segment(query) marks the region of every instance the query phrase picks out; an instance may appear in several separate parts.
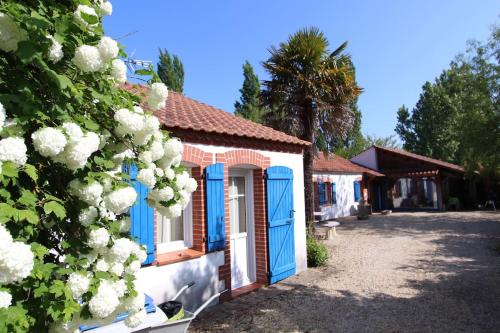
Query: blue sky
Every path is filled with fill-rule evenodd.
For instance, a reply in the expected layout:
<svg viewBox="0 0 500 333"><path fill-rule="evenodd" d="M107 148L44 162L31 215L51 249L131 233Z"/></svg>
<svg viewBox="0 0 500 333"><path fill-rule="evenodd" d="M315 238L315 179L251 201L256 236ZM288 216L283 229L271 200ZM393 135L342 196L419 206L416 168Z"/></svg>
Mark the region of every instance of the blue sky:
<svg viewBox="0 0 500 333"><path fill-rule="evenodd" d="M333 49L345 40L349 41L349 49L356 67L358 83L365 89L358 102L363 114L363 133L384 136L394 134L397 108L403 104L413 107L425 81L432 80L446 67L456 54L463 51L467 40L472 38L484 40L488 37L490 25L498 21L500 10L500 2L496 0L485 0L353 1L243 0L193 1L150 0L144 1L119 0L113 1L114 9L113 15L105 19L105 32L113 38L118 38L134 31L138 32L121 40L128 54L134 53L134 58L157 62L159 46L179 56L184 64L186 76L184 90L188 96L231 112L243 80L241 66L245 60L250 60L261 80L267 76L259 64L269 56L267 48L287 39L288 35L303 27L317 26L325 33Z"/></svg>

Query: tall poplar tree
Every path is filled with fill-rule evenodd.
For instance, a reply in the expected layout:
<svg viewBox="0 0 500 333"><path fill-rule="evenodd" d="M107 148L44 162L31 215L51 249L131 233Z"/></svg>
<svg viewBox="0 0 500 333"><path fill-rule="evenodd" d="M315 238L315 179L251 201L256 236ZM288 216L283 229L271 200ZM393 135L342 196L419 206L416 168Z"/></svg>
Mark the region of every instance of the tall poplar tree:
<svg viewBox="0 0 500 333"><path fill-rule="evenodd" d="M166 49L159 49L159 61L157 67L157 71L160 78L163 83L166 84L169 89L178 92L183 92L184 78L184 69L183 64L177 55L170 55Z"/></svg>
<svg viewBox="0 0 500 333"><path fill-rule="evenodd" d="M240 100L234 103L235 111L236 115L253 121L258 123L262 123L262 116L265 110L260 105L260 85L258 77L254 72L252 65L247 60L243 66L243 71L244 79L242 88L239 90L241 94Z"/></svg>

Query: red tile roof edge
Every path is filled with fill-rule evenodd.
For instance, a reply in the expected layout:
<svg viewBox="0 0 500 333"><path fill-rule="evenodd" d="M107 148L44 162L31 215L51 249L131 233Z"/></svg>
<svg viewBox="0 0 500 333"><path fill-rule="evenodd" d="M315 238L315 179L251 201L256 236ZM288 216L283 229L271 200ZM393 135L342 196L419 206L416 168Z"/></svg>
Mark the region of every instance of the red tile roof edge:
<svg viewBox="0 0 500 333"><path fill-rule="evenodd" d="M383 174L375 170L370 169L355 163L349 160L335 154L331 153L327 154L327 159L325 159L325 153L319 152L315 158L313 165L313 171L320 172L326 172L349 173L366 173L370 174L374 176L384 176Z"/></svg>
<svg viewBox="0 0 500 333"><path fill-rule="evenodd" d="M166 107L160 109L155 112L162 124L168 129L172 129L179 128L204 133L211 133L236 136L244 138L248 138L281 143L298 146L310 146L312 143L300 139L296 137L271 128L234 115L221 109L215 107L186 96L180 93L169 91ZM125 83L122 87L132 93L145 92L146 86L135 84ZM196 118L195 113L206 112L203 124L200 116ZM226 127L215 125L213 124L218 121L226 121ZM190 118L185 115L190 112L194 114ZM234 125L234 128L228 129L228 125Z"/></svg>
<svg viewBox="0 0 500 333"><path fill-rule="evenodd" d="M386 151L403 156L412 158L429 163L433 164L459 172L465 172L463 167L461 166L425 156L409 152L401 149L391 148L376 145L372 145L373 148Z"/></svg>

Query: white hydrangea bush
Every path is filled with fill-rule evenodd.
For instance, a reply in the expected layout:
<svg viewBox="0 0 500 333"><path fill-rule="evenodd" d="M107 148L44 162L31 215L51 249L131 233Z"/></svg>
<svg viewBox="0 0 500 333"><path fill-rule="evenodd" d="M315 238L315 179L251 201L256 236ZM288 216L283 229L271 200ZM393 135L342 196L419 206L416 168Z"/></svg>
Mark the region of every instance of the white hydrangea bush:
<svg viewBox="0 0 500 333"><path fill-rule="evenodd" d="M129 210L138 201L138 195L130 183L130 175L123 171L132 169L137 179L150 189L146 203L170 218L179 217L198 185L181 166L183 144L163 130L153 112L165 106L168 95L167 86L157 82L157 75L150 69L149 87L139 87L133 93L121 85L127 81L127 68L120 58L125 56L122 46L102 31L102 17L113 13L112 3L106 0L78 0L67 2L52 0L36 0L25 2L7 0L0 3L0 331L73 332L81 325L111 323L118 313L128 311L126 326L135 327L146 318L144 294L138 290L135 277L147 257L146 249L131 238Z"/></svg>

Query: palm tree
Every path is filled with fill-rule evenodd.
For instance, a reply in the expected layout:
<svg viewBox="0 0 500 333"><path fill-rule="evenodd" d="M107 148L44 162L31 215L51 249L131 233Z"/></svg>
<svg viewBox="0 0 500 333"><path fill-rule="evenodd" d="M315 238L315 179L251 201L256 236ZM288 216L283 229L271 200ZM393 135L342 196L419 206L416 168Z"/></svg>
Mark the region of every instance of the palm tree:
<svg viewBox="0 0 500 333"><path fill-rule="evenodd" d="M316 138L329 133L344 135L349 131L352 126L354 119L350 106L362 90L356 83L354 69L349 55L344 52L348 42L343 43L333 53L328 50L328 41L322 32L314 26L299 31L289 37L287 42L281 43L278 48L274 47L269 48L270 56L267 61L263 62L263 66L269 74L270 79L263 82L262 103L270 109L265 118L265 123L277 129L296 136L314 144L304 150L304 167L306 210L306 221L313 222L313 196L312 167L315 153Z"/></svg>

